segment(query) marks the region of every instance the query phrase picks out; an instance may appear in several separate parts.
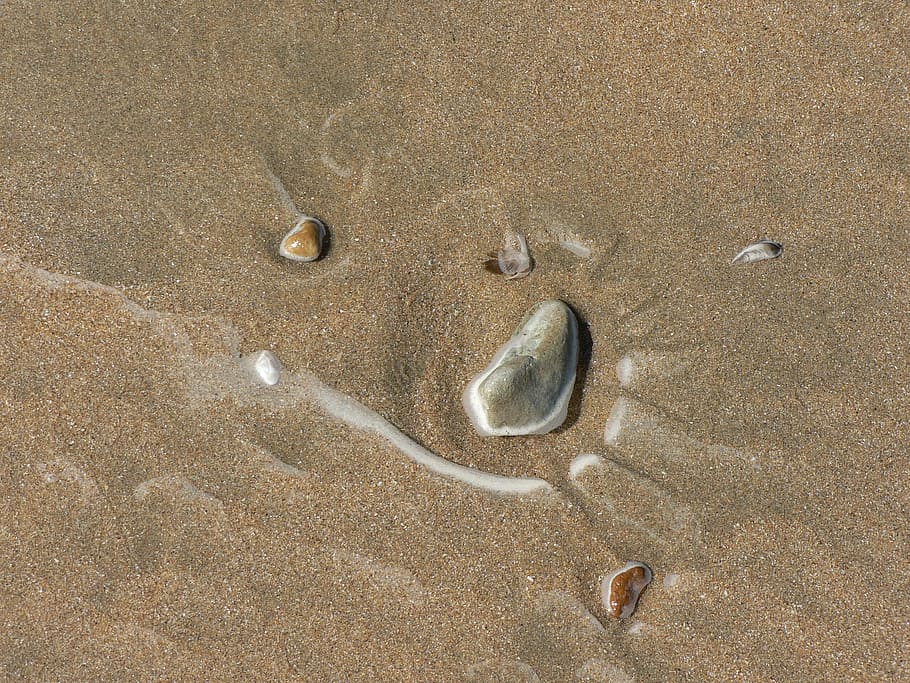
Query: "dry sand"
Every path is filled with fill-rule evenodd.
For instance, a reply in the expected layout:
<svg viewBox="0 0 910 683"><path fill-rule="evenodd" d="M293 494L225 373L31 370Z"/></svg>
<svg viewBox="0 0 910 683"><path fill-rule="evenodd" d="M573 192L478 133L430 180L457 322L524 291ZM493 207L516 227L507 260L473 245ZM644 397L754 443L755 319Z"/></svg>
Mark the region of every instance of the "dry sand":
<svg viewBox="0 0 910 683"><path fill-rule="evenodd" d="M440 10L437 3L231 3L44 3L9 0L0 4L0 627L0 675L6 680L593 681L909 681L910 599L908 171L910 167L910 16L905 2L765 4L731 10L726 3L461 4ZM460 405L460 393L531 305L558 296L576 308L585 332L584 359L568 423L544 437L483 439L473 433ZM315 400L319 381L358 401L443 458L492 473L546 479L553 493L503 498L426 471L378 435L354 428ZM597 580L629 559L647 562L656 574L631 622L610 620L599 603ZM296 217L278 181L299 210L322 218L332 235L326 258L308 265L282 261L275 248ZM481 261L509 229L525 232L538 265L528 278L511 282L482 271ZM287 372L273 390L244 377L237 355L270 348ZM785 244L781 259L735 268L728 261L742 246L763 236ZM603 462L569 481L568 464L580 453L600 454ZM559 239L576 239L592 250L584 259L558 246ZM624 357L634 370L623 387L615 370Z"/></svg>

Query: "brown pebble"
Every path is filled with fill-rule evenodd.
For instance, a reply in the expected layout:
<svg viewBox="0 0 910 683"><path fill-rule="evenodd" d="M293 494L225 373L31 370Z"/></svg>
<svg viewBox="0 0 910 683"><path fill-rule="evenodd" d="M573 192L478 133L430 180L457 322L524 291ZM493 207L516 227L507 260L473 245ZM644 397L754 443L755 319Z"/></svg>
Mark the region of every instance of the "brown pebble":
<svg viewBox="0 0 910 683"><path fill-rule="evenodd" d="M317 260L321 254L325 233L324 225L317 219L307 216L302 216L282 240L279 249L280 255L291 260L306 262Z"/></svg>
<svg viewBox="0 0 910 683"><path fill-rule="evenodd" d="M609 614L615 618L624 619L630 617L634 612L641 594L651 581L652 575L650 568L640 562L630 562L620 569L606 576L601 583L601 593L602 601Z"/></svg>

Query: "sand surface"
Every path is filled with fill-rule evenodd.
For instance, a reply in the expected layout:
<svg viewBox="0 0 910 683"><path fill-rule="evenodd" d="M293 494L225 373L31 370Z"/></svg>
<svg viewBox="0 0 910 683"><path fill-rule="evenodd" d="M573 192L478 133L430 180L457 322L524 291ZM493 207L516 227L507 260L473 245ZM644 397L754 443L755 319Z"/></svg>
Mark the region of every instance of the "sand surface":
<svg viewBox="0 0 910 683"><path fill-rule="evenodd" d="M410 3L50 3L0 2L0 672L2 680L525 681L910 681L910 436L910 311L908 174L910 170L910 15L906 3L757 3L734 10L725 3ZM582 320L582 363L567 423L544 437L480 438L461 409L461 393L531 306L547 297L566 300ZM431 471L403 453L391 426L440 458L485 472L547 481L549 490L518 496L498 495ZM656 576L631 620L611 620L600 603L598 579L631 559L648 563ZM276 247L300 211L321 218L331 234L325 258L307 265L283 261ZM485 273L481 262L510 229L526 234L537 267L523 280ZM285 370L277 387L257 385L239 358L260 348L275 352ZM785 245L778 260L731 267L737 250L765 236ZM573 479L568 466L579 453L600 456ZM561 240L590 248L588 258L571 253Z"/></svg>

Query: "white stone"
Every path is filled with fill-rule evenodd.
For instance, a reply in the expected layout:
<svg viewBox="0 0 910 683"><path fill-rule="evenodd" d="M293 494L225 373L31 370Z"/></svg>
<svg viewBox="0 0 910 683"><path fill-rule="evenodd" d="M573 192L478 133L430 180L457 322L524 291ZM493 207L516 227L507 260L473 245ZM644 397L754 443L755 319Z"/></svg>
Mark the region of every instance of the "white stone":
<svg viewBox="0 0 910 683"><path fill-rule="evenodd" d="M574 385L578 355L578 330L575 315L563 301L549 300L537 305L527 314L511 337L496 353L487 367L470 382L462 397L463 406L477 432L483 436L509 436L547 433L564 423Z"/></svg>

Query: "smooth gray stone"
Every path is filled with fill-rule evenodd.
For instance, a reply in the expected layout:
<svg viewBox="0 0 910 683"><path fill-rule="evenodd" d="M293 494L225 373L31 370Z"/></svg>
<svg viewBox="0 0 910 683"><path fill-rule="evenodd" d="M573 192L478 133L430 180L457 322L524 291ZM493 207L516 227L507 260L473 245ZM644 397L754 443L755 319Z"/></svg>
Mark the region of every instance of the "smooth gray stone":
<svg viewBox="0 0 910 683"><path fill-rule="evenodd" d="M578 332L577 321L571 309L561 300L548 300L537 305L529 311L509 340L499 349L488 366L471 381L462 397L463 405L477 432L482 436L544 434L561 425L565 419L574 384L578 354Z"/></svg>

